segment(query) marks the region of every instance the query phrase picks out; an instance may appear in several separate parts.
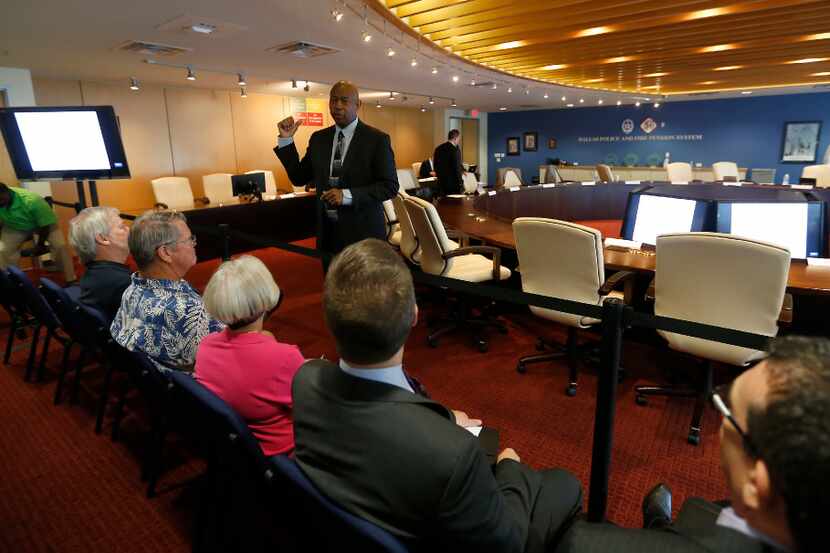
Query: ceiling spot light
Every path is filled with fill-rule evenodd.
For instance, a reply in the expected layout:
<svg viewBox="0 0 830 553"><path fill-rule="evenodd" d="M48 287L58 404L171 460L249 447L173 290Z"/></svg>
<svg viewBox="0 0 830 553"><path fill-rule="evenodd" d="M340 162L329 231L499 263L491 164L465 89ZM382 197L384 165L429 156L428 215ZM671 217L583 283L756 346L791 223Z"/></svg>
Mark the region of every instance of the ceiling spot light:
<svg viewBox="0 0 830 553"><path fill-rule="evenodd" d="M395 93L390 91L389 94L389 100L393 100L395 99L394 94Z"/></svg>
<svg viewBox="0 0 830 553"><path fill-rule="evenodd" d="M571 108L574 107L574 104L570 103L566 104L566 108L567 107Z"/></svg>
<svg viewBox="0 0 830 553"><path fill-rule="evenodd" d="M711 53L725 51L734 49L738 48L738 44L719 44L700 48L697 53Z"/></svg>
<svg viewBox="0 0 830 553"><path fill-rule="evenodd" d="M632 61L637 58L634 56L616 56L618 57L613 57L605 59L602 63L609 64L623 63L625 62Z"/></svg>
<svg viewBox="0 0 830 553"><path fill-rule="evenodd" d="M500 109L498 110L502 111L506 111L508 107L502 106L498 108Z"/></svg>
<svg viewBox="0 0 830 553"><path fill-rule="evenodd" d="M138 91L140 88L138 80L134 77L130 77L130 84L129 88L134 91Z"/></svg>
<svg viewBox="0 0 830 553"><path fill-rule="evenodd" d="M611 26L600 26L598 27L588 28L578 32L574 34L574 38L594 36L611 32L615 29Z"/></svg>
<svg viewBox="0 0 830 553"><path fill-rule="evenodd" d="M370 43L372 39L372 35L366 30L365 29L362 33L361 37L363 42L366 43Z"/></svg>
<svg viewBox="0 0 830 553"><path fill-rule="evenodd" d="M427 108L426 107L422 105L420 108L421 113L422 112L426 112L427 110Z"/></svg>
<svg viewBox="0 0 830 553"><path fill-rule="evenodd" d="M246 86L247 84L246 80L243 75L242 73L238 73L238 86Z"/></svg>
<svg viewBox="0 0 830 553"><path fill-rule="evenodd" d="M601 105L605 102L604 101L603 99L599 99L598 102L599 105Z"/></svg>
<svg viewBox="0 0 830 553"><path fill-rule="evenodd" d="M187 68L187 74L186 79L191 81L195 81L196 79L195 73L193 72L192 67L188 65Z"/></svg>
<svg viewBox="0 0 830 553"><path fill-rule="evenodd" d="M704 85L714 85L719 83L719 81L704 81L699 83L699 84Z"/></svg>
<svg viewBox="0 0 830 553"><path fill-rule="evenodd" d="M544 70L548 70L550 71L563 69L567 67L567 65L565 64L554 64L550 65L544 66L540 69Z"/></svg>
<svg viewBox="0 0 830 553"><path fill-rule="evenodd" d="M657 72L653 73L644 75L644 77L651 78L657 78L670 75L670 73L666 72Z"/></svg>
<svg viewBox="0 0 830 553"><path fill-rule="evenodd" d="M635 107L640 107L641 103L640 101L636 101L635 103Z"/></svg>
<svg viewBox="0 0 830 553"><path fill-rule="evenodd" d="M493 90L496 90L498 88L498 84L494 82L491 86L492 91Z"/></svg>
<svg viewBox="0 0 830 553"><path fill-rule="evenodd" d="M476 86L476 80L474 79L473 78L470 82L470 86Z"/></svg>
<svg viewBox="0 0 830 553"><path fill-rule="evenodd" d="M189 28L194 32L202 34L209 34L213 33L216 29L216 27L212 25L204 23L200 23L198 24L194 24Z"/></svg>
<svg viewBox="0 0 830 553"><path fill-rule="evenodd" d="M622 103L619 99L616 103L617 106L621 106L622 104Z"/></svg>
<svg viewBox="0 0 830 553"><path fill-rule="evenodd" d="M247 98L247 93L245 88L244 87L240 89L240 94L242 98Z"/></svg>
<svg viewBox="0 0 830 553"><path fill-rule="evenodd" d="M495 50L500 50L511 49L521 47L527 43L525 41L517 40L515 41L511 41L499 44L494 47Z"/></svg>
<svg viewBox="0 0 830 553"><path fill-rule="evenodd" d="M548 93L544 93L543 97L544 99L548 99L549 98L549 94Z"/></svg>
<svg viewBox="0 0 830 553"><path fill-rule="evenodd" d="M660 102L655 102L653 105L653 106L655 109L659 109L661 105Z"/></svg>
<svg viewBox="0 0 830 553"><path fill-rule="evenodd" d="M803 41L821 40L825 40L830 39L830 32L821 33L808 35L807 35L802 38Z"/></svg>
<svg viewBox="0 0 830 553"><path fill-rule="evenodd" d="M304 86L303 89L305 92L309 92L310 90L310 86L308 82L309 81L306 81Z"/></svg>
<svg viewBox="0 0 830 553"><path fill-rule="evenodd" d="M530 89L525 88L524 91L525 95L529 95L530 93Z"/></svg>
<svg viewBox="0 0 830 553"><path fill-rule="evenodd" d="M296 89L297 87L297 81L293 79L291 81L291 85L292 89Z"/></svg>
<svg viewBox="0 0 830 553"><path fill-rule="evenodd" d="M376 104L376 108L379 109L381 109L383 107L379 100L377 100Z"/></svg>
<svg viewBox="0 0 830 553"><path fill-rule="evenodd" d="M561 99L561 101L565 102L567 100L566 97L567 96L562 96Z"/></svg>
<svg viewBox="0 0 830 553"><path fill-rule="evenodd" d="M457 107L457 104L454 98L453 100L452 98L450 106L453 107Z"/></svg>
<svg viewBox="0 0 830 553"><path fill-rule="evenodd" d="M790 61L784 63L791 64L802 64L822 62L830 60L830 58L826 57L822 57L820 58L806 58L795 60Z"/></svg>
<svg viewBox="0 0 830 553"><path fill-rule="evenodd" d="M512 93L513 90L512 87L508 87L507 90L508 93Z"/></svg>
<svg viewBox="0 0 830 553"><path fill-rule="evenodd" d="M415 67L418 65L418 62L416 58L412 58L410 62L410 66L414 68Z"/></svg>
<svg viewBox="0 0 830 553"><path fill-rule="evenodd" d="M435 101L433 97L429 97L428 103L431 105L434 105L435 103Z"/></svg>
<svg viewBox="0 0 830 553"><path fill-rule="evenodd" d="M396 53L394 49L390 47L389 46L386 53L387 57L391 57L395 56Z"/></svg>
<svg viewBox="0 0 830 553"><path fill-rule="evenodd" d="M434 66L433 65L431 72L434 75L438 73L438 68Z"/></svg>
<svg viewBox="0 0 830 553"><path fill-rule="evenodd" d="M343 20L344 14L341 10L337 9L339 8L335 8L331 10L330 14L333 20L338 23Z"/></svg>
<svg viewBox="0 0 830 553"><path fill-rule="evenodd" d="M730 7L722 7L720 8L713 8L694 11L681 16L681 21L686 21L706 18L729 14L734 10Z"/></svg>
<svg viewBox="0 0 830 553"><path fill-rule="evenodd" d="M459 82L459 77L458 75L454 75L453 77L452 75L452 81L455 83Z"/></svg>
<svg viewBox="0 0 830 553"><path fill-rule="evenodd" d="M580 104L584 103L584 99L582 98L580 98L579 101Z"/></svg>
<svg viewBox="0 0 830 553"><path fill-rule="evenodd" d="M372 41L372 36L369 31L368 12L368 6L364 2L363 9L364 29L361 36L364 43L368 43Z"/></svg>
<svg viewBox="0 0 830 553"><path fill-rule="evenodd" d="M744 95L749 95L753 93L753 91L749 90L751 91L742 91L741 94ZM830 73L827 74L830 75Z"/></svg>

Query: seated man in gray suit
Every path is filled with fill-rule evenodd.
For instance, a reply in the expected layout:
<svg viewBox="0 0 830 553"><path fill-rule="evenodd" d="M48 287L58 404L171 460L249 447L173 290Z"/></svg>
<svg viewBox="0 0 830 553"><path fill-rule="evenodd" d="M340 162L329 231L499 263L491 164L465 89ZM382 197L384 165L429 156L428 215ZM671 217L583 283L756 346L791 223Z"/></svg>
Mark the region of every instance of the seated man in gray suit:
<svg viewBox="0 0 830 553"><path fill-rule="evenodd" d="M403 540L427 551L534 553L548 552L582 504L579 481L563 470L534 471L521 463L515 451L505 448L493 469L476 437L465 429L466 416L414 392L402 368L404 344L418 314L411 275L398 254L380 240L368 239L348 247L333 260L325 279L323 302L326 322L336 341L341 360L338 365L324 360L306 361L293 380L295 455L300 467L321 492L348 511L382 527Z"/></svg>
<svg viewBox="0 0 830 553"><path fill-rule="evenodd" d="M769 357L742 374L728 387L715 388L712 401L724 417L720 432L721 463L731 495L731 506L725 508L699 499L690 499L684 503L677 520L672 524L670 498L665 487L654 489L644 505L645 530L624 529L604 524L574 523L557 553L618 552L652 552L707 553L778 552L815 553L828 551L826 525L830 510L830 343L826 339L789 336L775 339ZM662 497L663 509L651 501Z"/></svg>

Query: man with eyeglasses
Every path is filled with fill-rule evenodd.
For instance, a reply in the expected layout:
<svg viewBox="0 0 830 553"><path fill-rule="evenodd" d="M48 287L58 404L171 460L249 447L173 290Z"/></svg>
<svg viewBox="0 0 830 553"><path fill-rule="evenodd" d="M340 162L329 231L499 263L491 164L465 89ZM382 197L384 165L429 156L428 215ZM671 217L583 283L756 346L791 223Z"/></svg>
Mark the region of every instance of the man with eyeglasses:
<svg viewBox="0 0 830 553"><path fill-rule="evenodd" d="M183 277L196 263L196 239L191 232L182 213L171 211L150 211L136 219L129 234L129 248L139 270L131 276L131 283L123 293L121 305L109 330L116 342L131 351L144 351L162 371L170 369L192 370L199 343L207 334L223 330L226 325L208 315L201 297Z"/></svg>
<svg viewBox="0 0 830 553"><path fill-rule="evenodd" d="M624 529L605 524L574 523L556 553L605 551L718 553L771 552L817 553L828 551L826 521L830 511L830 343L827 339L790 336L774 339L768 358L738 376L730 386L716 388L712 395L712 404L723 418L719 436L722 469L730 492L730 501L726 507L694 498L685 501L676 521L671 521L671 494L665 486L660 485L649 494L643 504L645 530Z"/></svg>

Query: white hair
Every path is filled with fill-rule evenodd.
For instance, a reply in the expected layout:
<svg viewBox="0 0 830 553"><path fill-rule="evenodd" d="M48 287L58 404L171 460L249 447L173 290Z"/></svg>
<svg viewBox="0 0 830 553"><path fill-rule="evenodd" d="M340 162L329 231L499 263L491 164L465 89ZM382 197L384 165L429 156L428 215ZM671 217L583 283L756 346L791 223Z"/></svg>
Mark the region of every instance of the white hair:
<svg viewBox="0 0 830 553"><path fill-rule="evenodd" d="M112 228L111 216L119 216L119 210L113 207L98 206L85 208L69 222L69 241L78 254L83 264L88 264L95 259L97 252L96 237L101 236L107 236Z"/></svg>
<svg viewBox="0 0 830 553"><path fill-rule="evenodd" d="M245 255L223 263L212 276L204 292L203 299L207 311L215 318L230 326L234 326L238 323L249 324L277 305L280 295L280 291L270 272L261 260L249 255Z"/></svg>

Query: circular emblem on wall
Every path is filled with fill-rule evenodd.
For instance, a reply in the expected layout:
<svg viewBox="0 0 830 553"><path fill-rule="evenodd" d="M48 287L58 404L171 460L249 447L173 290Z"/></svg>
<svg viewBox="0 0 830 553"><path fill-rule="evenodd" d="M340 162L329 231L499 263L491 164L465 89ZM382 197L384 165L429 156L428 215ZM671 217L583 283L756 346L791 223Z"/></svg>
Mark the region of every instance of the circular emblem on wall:
<svg viewBox="0 0 830 553"><path fill-rule="evenodd" d="M625 119L622 123L621 127L623 132L626 134L630 134L634 130L635 126L634 121L631 119Z"/></svg>

